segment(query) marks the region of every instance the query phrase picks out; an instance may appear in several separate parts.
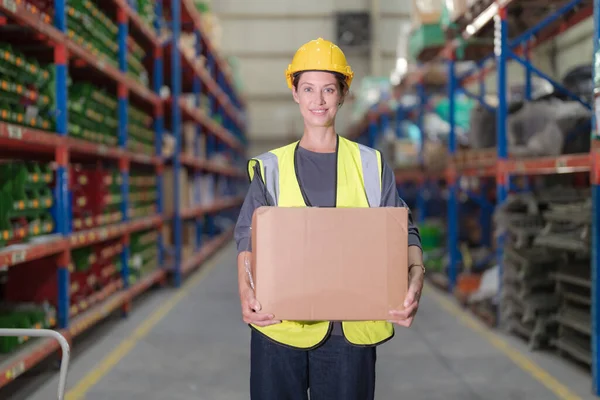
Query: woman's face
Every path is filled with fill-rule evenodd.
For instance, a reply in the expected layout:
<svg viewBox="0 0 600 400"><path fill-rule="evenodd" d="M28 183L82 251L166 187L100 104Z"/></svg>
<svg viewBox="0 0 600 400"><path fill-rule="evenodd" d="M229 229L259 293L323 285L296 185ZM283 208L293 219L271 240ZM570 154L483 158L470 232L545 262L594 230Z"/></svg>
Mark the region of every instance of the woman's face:
<svg viewBox="0 0 600 400"><path fill-rule="evenodd" d="M314 71L311 71L302 73L297 87L293 92L294 100L299 104L301 113L307 125L317 127L325 127L333 125L338 108L343 95L340 91L338 82L334 75L328 72Z"/></svg>

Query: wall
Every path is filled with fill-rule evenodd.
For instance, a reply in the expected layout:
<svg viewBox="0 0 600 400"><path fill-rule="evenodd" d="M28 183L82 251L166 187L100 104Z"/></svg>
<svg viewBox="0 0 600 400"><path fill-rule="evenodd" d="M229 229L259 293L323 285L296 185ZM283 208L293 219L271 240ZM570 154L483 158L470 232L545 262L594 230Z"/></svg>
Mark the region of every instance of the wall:
<svg viewBox="0 0 600 400"><path fill-rule="evenodd" d="M379 0L305 0L301 2L289 0L220 0L213 3L214 10L222 24L222 49L225 54L238 58L243 83L248 101L249 131L252 147L249 154L254 154L293 140L301 135L303 129L302 120L285 81L284 72L298 47L309 40L319 37L332 40L335 34L334 13L340 11L362 11L375 7L381 16L373 33L376 56L373 60L368 53L357 53L343 48L356 75L352 89L358 89L362 78L373 73L388 77L395 64L397 43L401 25L409 18L410 2ZM352 103L348 101L340 111L336 127L342 135L350 120Z"/></svg>

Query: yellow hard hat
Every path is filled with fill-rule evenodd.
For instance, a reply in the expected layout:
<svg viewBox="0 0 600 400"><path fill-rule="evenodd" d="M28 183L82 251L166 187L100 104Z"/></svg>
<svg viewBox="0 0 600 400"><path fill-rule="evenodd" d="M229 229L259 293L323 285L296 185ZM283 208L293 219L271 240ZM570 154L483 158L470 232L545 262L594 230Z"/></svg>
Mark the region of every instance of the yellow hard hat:
<svg viewBox="0 0 600 400"><path fill-rule="evenodd" d="M296 72L314 70L336 72L343 74L346 78L346 82L349 88L354 75L351 68L348 64L345 56L341 49L333 43L322 38L309 41L300 47L295 54L291 63L286 70L286 78L289 89L293 89L293 76Z"/></svg>

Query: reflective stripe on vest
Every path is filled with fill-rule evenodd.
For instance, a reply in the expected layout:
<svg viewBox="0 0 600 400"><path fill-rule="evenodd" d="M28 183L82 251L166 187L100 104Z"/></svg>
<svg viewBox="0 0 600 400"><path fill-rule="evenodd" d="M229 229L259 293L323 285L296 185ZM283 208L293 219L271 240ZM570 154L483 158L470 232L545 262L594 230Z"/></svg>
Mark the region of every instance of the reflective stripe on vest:
<svg viewBox="0 0 600 400"><path fill-rule="evenodd" d="M379 207L381 202L382 182L382 160L379 152L338 136L336 207ZM254 168L257 163L272 206L289 207L306 207L295 172L295 153L299 142L291 144L271 151L253 159L248 164L248 172L251 181L254 177ZM328 335L331 325L329 321L282 321L281 323L265 327L252 326L253 328L279 343L292 347L305 349L317 347ZM342 323L343 334L350 343L360 346L373 346L389 340L394 334L393 325L386 321L352 321Z"/></svg>
<svg viewBox="0 0 600 400"><path fill-rule="evenodd" d="M369 207L379 207L381 203L382 187L382 166L379 152L362 144L350 142L345 144L358 147L362 170L362 180ZM263 181L269 194L274 201L273 206L277 206L279 203L280 182L279 181L279 164L277 155L272 152L267 152L253 159L259 163ZM249 167L250 180L252 180L254 172L252 160L250 160ZM283 152L290 151L290 147L295 149L298 142L287 146ZM339 138L343 141L345 139Z"/></svg>

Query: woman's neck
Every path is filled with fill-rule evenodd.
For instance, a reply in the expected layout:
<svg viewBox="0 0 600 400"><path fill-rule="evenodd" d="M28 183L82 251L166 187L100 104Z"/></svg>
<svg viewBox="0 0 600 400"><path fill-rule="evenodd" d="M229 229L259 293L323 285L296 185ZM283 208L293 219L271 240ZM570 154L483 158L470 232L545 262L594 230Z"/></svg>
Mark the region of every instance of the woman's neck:
<svg viewBox="0 0 600 400"><path fill-rule="evenodd" d="M333 126L320 129L310 129L305 127L304 134L300 141L299 145L305 149L315 152L323 153L334 152L336 151L337 143L337 135Z"/></svg>

